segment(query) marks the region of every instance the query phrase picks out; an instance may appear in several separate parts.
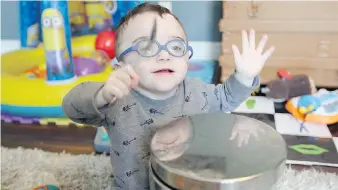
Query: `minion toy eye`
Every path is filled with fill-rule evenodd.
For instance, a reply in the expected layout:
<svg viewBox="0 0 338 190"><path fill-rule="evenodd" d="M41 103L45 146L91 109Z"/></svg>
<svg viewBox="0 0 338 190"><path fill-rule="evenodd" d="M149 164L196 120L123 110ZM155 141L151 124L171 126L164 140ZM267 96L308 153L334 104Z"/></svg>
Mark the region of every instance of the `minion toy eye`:
<svg viewBox="0 0 338 190"><path fill-rule="evenodd" d="M47 17L45 17L44 19L43 17L42 23L44 28L48 28L51 27L52 23L51 25L51 19Z"/></svg>
<svg viewBox="0 0 338 190"><path fill-rule="evenodd" d="M117 2L113 0L106 0L104 3L104 9L107 13L112 14L114 14L117 10Z"/></svg>
<svg viewBox="0 0 338 190"><path fill-rule="evenodd" d="M52 21L53 28L62 28L62 21L60 17L54 17L53 16Z"/></svg>

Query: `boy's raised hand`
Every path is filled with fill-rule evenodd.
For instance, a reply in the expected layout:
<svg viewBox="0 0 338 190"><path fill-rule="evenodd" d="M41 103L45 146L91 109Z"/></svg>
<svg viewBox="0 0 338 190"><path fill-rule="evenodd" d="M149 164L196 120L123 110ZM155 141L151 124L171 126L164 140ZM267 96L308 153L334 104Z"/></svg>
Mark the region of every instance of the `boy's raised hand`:
<svg viewBox="0 0 338 190"><path fill-rule="evenodd" d="M236 69L236 73L237 72L242 75L249 78L253 78L257 76L261 71L266 61L271 55L274 52L275 48L271 46L268 50L263 53L263 50L268 39L268 35L264 35L259 43L256 49L255 36L255 32L252 28L250 31L249 38L247 32L243 30L242 33L242 54L240 53L238 48L236 45L232 45Z"/></svg>
<svg viewBox="0 0 338 190"><path fill-rule="evenodd" d="M98 93L96 99L97 103L99 107L112 102L116 99L119 99L129 94L130 90L138 85L138 76L137 74L132 67L128 64L112 72L106 81L104 85Z"/></svg>

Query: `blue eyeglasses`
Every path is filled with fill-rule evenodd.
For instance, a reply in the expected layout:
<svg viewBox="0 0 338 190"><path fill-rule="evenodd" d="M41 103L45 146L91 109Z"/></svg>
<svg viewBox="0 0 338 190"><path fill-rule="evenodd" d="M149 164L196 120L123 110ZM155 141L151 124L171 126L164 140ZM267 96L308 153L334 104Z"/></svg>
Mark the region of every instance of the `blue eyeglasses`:
<svg viewBox="0 0 338 190"><path fill-rule="evenodd" d="M143 41L139 41L136 45L130 47L123 52L122 51L121 55L117 58L119 62L123 56L132 51L136 51L140 55L144 57L153 57L155 56L163 50L167 51L169 54L175 57L180 57L184 56L187 52L191 51L191 56L190 54L189 59L191 58L193 54L193 50L191 46L188 46L186 42L182 40L172 40L168 42L164 45L158 44L160 43L156 41L152 42L149 40L141 40Z"/></svg>

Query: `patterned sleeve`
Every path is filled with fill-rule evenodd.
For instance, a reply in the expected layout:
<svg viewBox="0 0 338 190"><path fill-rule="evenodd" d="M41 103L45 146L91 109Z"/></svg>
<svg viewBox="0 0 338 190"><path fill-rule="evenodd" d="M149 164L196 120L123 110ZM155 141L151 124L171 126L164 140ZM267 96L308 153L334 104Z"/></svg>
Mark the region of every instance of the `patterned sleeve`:
<svg viewBox="0 0 338 190"><path fill-rule="evenodd" d="M63 110L67 117L68 117L75 122L83 124L88 124L98 126L102 126L106 118L104 112L105 108L98 109L95 103L94 98L96 94L100 89L103 85L103 83L95 82L86 82L78 85L69 91L63 99L62 106Z"/></svg>
<svg viewBox="0 0 338 190"><path fill-rule="evenodd" d="M210 112L216 112L220 111L225 112L231 112L235 110L239 105L249 97L253 90L257 89L260 84L259 77L255 77L251 86L249 87L238 80L234 73L222 84L215 85L213 84L207 84L199 80L195 79L189 80L189 86L194 86L195 93L200 94L202 98L199 102L205 105L209 113Z"/></svg>

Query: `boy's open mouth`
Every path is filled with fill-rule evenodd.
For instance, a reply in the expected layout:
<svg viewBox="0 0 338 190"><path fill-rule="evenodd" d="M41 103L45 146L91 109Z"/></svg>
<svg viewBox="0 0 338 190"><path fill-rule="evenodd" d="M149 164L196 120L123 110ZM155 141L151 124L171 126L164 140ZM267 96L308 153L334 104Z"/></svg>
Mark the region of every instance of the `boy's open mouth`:
<svg viewBox="0 0 338 190"><path fill-rule="evenodd" d="M173 73L174 71L170 69L161 69L156 71L155 71L152 73L159 74L168 74L166 73L170 74L168 73Z"/></svg>

